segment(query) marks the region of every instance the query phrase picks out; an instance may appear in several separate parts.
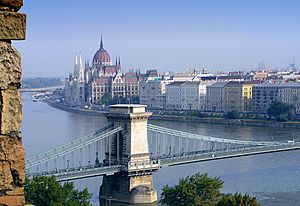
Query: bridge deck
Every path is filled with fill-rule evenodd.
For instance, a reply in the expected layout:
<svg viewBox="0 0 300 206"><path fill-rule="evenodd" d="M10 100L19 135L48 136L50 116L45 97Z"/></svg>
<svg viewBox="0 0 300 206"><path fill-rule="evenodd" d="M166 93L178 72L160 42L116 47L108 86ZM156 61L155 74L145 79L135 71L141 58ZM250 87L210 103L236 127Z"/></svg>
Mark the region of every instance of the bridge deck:
<svg viewBox="0 0 300 206"><path fill-rule="evenodd" d="M291 144L287 144L264 146L259 146L244 148L232 149L225 151L198 152L194 152L194 154L187 154L167 156L158 157L152 159L158 161L158 164L153 165L153 168L147 167L145 169L154 171L162 167L166 167L197 162L206 161L217 160L221 159L238 157L269 153L280 152L300 149L300 143L295 143ZM65 181L92 177L106 175L110 175L114 174L118 172L124 171L124 165L116 165L97 167L91 166L73 168L65 170L54 170L49 172L39 173L33 173L29 176L43 175L48 176L56 175L57 181Z"/></svg>
<svg viewBox="0 0 300 206"><path fill-rule="evenodd" d="M170 157L166 156L166 157L159 158L160 165L161 167L174 166L178 165L191 163L195 162L208 161L221 159L238 157L262 154L278 152L281 152L293 150L299 150L300 148L300 143L296 143L294 144L275 145L271 146L262 146L246 148L232 149L225 151L216 151L194 154L188 155L174 156Z"/></svg>

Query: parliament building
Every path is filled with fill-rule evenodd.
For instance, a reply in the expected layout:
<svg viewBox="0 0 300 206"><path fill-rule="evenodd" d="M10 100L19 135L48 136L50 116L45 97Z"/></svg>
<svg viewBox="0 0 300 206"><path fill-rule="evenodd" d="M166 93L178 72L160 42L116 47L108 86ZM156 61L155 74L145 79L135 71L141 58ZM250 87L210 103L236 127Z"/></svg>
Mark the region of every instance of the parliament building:
<svg viewBox="0 0 300 206"><path fill-rule="evenodd" d="M87 60L83 66L81 55L75 55L74 72L68 76L65 81L65 102L72 104L87 104L85 103L99 104L102 96L106 93L110 93L113 97L115 96L128 98L139 95L139 84L140 76L139 72L135 72L131 71L126 73L122 73L120 58L116 58L114 65L108 52L104 49L103 42L101 37L100 47L93 56L92 65L90 65Z"/></svg>

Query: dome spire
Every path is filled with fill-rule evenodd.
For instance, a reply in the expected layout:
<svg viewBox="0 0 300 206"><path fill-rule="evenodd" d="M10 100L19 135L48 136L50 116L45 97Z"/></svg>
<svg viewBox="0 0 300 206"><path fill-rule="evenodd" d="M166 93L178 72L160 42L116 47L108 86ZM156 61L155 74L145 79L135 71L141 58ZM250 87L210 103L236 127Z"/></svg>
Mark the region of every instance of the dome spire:
<svg viewBox="0 0 300 206"><path fill-rule="evenodd" d="M101 49L103 49L103 45L102 34L101 35L100 48Z"/></svg>

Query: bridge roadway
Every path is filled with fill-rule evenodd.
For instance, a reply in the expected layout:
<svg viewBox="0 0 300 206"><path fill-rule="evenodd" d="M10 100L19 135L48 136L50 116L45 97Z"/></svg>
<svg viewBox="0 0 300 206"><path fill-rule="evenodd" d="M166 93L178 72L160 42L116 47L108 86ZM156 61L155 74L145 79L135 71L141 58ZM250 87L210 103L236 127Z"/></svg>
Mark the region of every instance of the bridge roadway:
<svg viewBox="0 0 300 206"><path fill-rule="evenodd" d="M144 172L150 172L155 171L160 168L179 165L204 161L208 161L229 158L262 154L269 153L280 152L300 149L300 143L281 143L281 144L254 146L250 147L216 151L206 151L194 152L176 155L166 155L153 158L153 162L159 163L157 164L149 165L139 164L144 166ZM66 181L86 178L105 175L112 175L118 172L127 171L128 173L128 167L123 165L119 165L103 166L102 164L98 166L91 165L84 167L79 167L67 169L48 171L50 172L37 173L33 173L29 175L32 176L41 175L48 176L56 175L57 181ZM130 168L132 169L132 175L134 175L134 168ZM141 166L137 166L140 170Z"/></svg>

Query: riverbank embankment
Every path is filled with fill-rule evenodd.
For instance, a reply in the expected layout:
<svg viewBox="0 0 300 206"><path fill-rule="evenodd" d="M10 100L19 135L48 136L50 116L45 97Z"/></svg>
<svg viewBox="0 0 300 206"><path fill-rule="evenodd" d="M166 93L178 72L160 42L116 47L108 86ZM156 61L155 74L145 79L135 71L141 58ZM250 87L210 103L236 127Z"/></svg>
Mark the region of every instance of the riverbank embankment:
<svg viewBox="0 0 300 206"><path fill-rule="evenodd" d="M279 122L267 120L247 119L235 119L213 118L194 117L186 116L164 115L153 114L150 118L150 120L172 121L177 122L182 122L182 121L186 122L201 123L209 124L230 125L249 126L260 127L283 128L289 128L300 129L300 122ZM54 102L46 101L45 102L47 103L51 106L58 109L69 112L84 114L91 115L102 115L106 111L104 110L100 111L94 110L75 108L72 108L62 104Z"/></svg>
<svg viewBox="0 0 300 206"><path fill-rule="evenodd" d="M83 114L88 115L103 115L103 114L105 111L106 110L100 111L86 109L74 108L72 108L67 106L59 103L49 101L45 101L44 99L44 102L48 104L50 106L54 108L62 110L68 112Z"/></svg>
<svg viewBox="0 0 300 206"><path fill-rule="evenodd" d="M223 125L232 125L247 126L262 127L283 128L296 128L300 129L300 122L280 122L264 120L248 119L234 119L214 118L208 118L184 116L163 115L157 115L155 114L150 117L151 120L173 121L177 122L181 121L197 123L216 124Z"/></svg>

